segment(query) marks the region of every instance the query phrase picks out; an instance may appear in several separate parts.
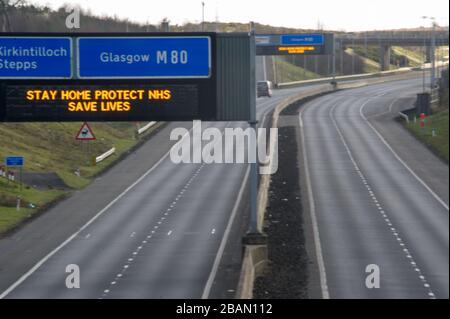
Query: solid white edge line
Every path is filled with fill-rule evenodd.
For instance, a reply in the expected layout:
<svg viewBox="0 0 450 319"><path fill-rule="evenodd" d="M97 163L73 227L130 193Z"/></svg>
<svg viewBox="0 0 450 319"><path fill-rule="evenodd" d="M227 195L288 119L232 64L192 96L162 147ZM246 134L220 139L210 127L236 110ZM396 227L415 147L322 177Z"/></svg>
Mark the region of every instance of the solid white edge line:
<svg viewBox="0 0 450 319"><path fill-rule="evenodd" d="M325 265L323 257L322 248L318 224L315 209L315 203L309 171L309 164L307 155L305 137L303 120L302 118L303 112L306 108L306 106L300 110L299 117L299 123L301 130L301 136L303 152L303 157L305 169L306 180L308 192L310 215L313 231L314 241L319 272L320 281L322 296L323 299L330 299L330 296L327 283L327 278Z"/></svg>
<svg viewBox="0 0 450 319"><path fill-rule="evenodd" d="M391 152L394 156L412 175L415 179L421 183L424 188L439 202L447 211L449 210L449 206L426 184L401 158L378 131L369 121L364 115L363 111L365 106L367 105L368 101L367 102L363 104L360 108L359 112L361 117L374 132L383 143Z"/></svg>
<svg viewBox="0 0 450 319"><path fill-rule="evenodd" d="M67 245L83 231L95 221L124 196L144 179L166 159L169 155L173 146L172 146L166 154L145 173L136 181L112 201L85 224L76 232L72 235L56 248L53 250L37 263L27 272L23 275L7 289L0 295L0 299L2 299L9 295L9 294L21 284L37 270L47 261L59 251ZM184 135L175 145L182 142L190 133L192 129Z"/></svg>
<svg viewBox="0 0 450 319"><path fill-rule="evenodd" d="M204 289L202 295L201 299L208 299L216 276L221 262L228 238L233 223L240 203L244 192L245 186L247 183L250 171L250 167L248 167L242 182L241 187L238 194L238 197L233 208L232 213L229 220L217 254L211 271ZM260 123L264 124L266 118L268 113L270 112L271 108L268 108L263 114L262 120ZM268 105L274 101L265 101L257 107L261 107L263 103Z"/></svg>
<svg viewBox="0 0 450 319"><path fill-rule="evenodd" d="M379 117L384 115L392 113L392 109L394 104L400 99L398 98L397 98L393 100L389 106L388 110L381 113L374 114L366 117L369 118L367 119L372 118Z"/></svg>
<svg viewBox="0 0 450 319"><path fill-rule="evenodd" d="M339 104L334 104L329 113L329 115L334 125L344 147L352 163L359 173L362 173L361 168L356 161L356 160L351 150L349 145L344 136L342 131L339 127L338 122L337 122L334 114L335 110L338 105ZM392 227L388 218L384 218L392 230L396 229ZM369 98L366 102L363 103L362 108L370 102L373 98ZM397 240L399 240L398 233L397 235L396 231L394 232L395 236L396 234ZM428 284L428 287L427 287L430 291L431 293L431 288ZM378 204L377 203L378 209L380 209L380 205ZM373 197L373 192L369 191L372 195ZM411 253L408 253L410 257L411 258L412 258L410 254ZM416 270L417 272L417 268L415 268ZM410 259L413 260L415 259Z"/></svg>
<svg viewBox="0 0 450 319"><path fill-rule="evenodd" d="M211 271L204 289L202 295L201 299L208 299L210 294L213 283L218 271L219 266L222 259L225 248L228 241L228 238L238 210L248 179L250 171L250 166L247 169L239 191L237 199L234 206L230 217L220 245Z"/></svg>

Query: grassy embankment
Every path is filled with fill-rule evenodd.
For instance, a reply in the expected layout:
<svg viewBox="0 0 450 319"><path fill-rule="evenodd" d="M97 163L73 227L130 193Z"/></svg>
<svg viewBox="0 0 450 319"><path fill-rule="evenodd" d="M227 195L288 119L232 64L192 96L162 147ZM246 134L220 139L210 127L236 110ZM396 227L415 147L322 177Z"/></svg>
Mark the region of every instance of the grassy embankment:
<svg viewBox="0 0 450 319"><path fill-rule="evenodd" d="M277 82L282 83L314 79L321 77L320 75L293 64L285 57L275 57L275 60L277 72ZM358 56L364 63L364 73L375 73L380 71L380 66L378 61L379 57L378 47L369 46L366 52L364 47L356 45L354 49L350 48L347 49L346 53L351 56L352 55ZM421 65L422 61L421 53L416 50L416 48L412 48L392 47L392 52L393 60L398 60L405 56L409 62L409 66L414 67ZM391 64L390 70L398 69L398 66Z"/></svg>
<svg viewBox="0 0 450 319"><path fill-rule="evenodd" d="M424 128L420 128L420 121L411 122L405 125L410 132L431 149L439 156L448 163L449 161L449 98L448 75L448 69L442 73L441 86L439 90L439 107L437 110L433 110L433 114L426 119Z"/></svg>
<svg viewBox="0 0 450 319"><path fill-rule="evenodd" d="M277 72L277 83L285 83L289 82L307 80L314 79L320 77L319 75L313 72L307 70L301 67L299 67L287 61L285 57L275 57L276 68Z"/></svg>
<svg viewBox="0 0 450 319"><path fill-rule="evenodd" d="M419 140L432 149L434 152L448 163L449 159L449 112L448 108L436 112L425 120L425 127L421 129L419 121L415 122L412 121L408 124L406 124L407 129ZM435 132L435 136L433 136L433 129Z"/></svg>
<svg viewBox="0 0 450 319"><path fill-rule="evenodd" d="M80 189L88 185L93 177L115 162L120 156L139 142L135 137L136 126L131 123L92 123L91 126L98 140L90 142L84 142L76 141L74 137L81 126L81 123L29 123L25 124L0 124L0 161L3 162L3 158L10 155L25 156L25 163L24 172L55 172L71 189ZM68 191L51 189L45 190L39 190L26 185L21 190L18 184L10 182L0 177L0 233L13 227L29 217L45 208L49 204L69 194ZM105 161L93 166L93 157L99 155L115 146L117 152ZM17 195L22 198L22 208L18 212L16 208ZM76 170L80 170L80 176L75 175ZM31 209L29 204L33 204L36 208Z"/></svg>

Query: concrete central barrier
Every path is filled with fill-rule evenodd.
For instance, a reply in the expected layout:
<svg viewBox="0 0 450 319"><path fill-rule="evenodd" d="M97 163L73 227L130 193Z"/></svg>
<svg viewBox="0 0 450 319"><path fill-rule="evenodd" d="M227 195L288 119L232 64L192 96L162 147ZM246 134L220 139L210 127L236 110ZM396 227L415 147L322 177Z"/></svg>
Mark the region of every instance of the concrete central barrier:
<svg viewBox="0 0 450 319"><path fill-rule="evenodd" d="M283 100L276 106L272 116L271 128L278 127L279 116L283 110L292 104L304 100L309 100L325 94L332 93L340 90L356 88L379 83L398 80L407 79L414 75L418 76L419 74L409 71L407 72L401 72L399 78L399 73L389 71L388 76L377 77L360 80L338 83L336 87L328 83L321 85L291 96ZM238 286L235 297L237 299L253 299L253 292L254 282L257 277L263 274L264 268L268 261L267 248L265 245L245 245L243 249L243 259ZM264 221L265 213L268 201L268 195L271 179L271 175L261 175L257 198L258 226L259 231L262 232Z"/></svg>

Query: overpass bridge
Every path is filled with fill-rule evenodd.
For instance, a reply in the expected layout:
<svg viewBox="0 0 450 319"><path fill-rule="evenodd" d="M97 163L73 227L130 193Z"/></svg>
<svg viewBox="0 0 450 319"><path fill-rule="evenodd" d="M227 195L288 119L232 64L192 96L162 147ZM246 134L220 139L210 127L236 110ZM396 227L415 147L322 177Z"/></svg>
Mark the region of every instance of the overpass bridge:
<svg viewBox="0 0 450 319"><path fill-rule="evenodd" d="M432 32L419 31L417 32L378 32L362 33L342 34L336 36L336 45L339 50L344 50L348 47L360 45L369 46L379 46L381 71L389 70L391 49L392 46L409 46L426 47L426 62L430 62L434 53L432 52L433 42ZM449 46L449 34L448 30L434 32L434 40L436 46Z"/></svg>

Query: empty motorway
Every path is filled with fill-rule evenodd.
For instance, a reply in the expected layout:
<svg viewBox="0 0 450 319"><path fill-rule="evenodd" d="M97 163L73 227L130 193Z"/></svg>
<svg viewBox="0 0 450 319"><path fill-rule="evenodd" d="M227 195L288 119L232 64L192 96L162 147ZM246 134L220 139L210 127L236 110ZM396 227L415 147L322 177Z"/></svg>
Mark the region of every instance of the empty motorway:
<svg viewBox="0 0 450 319"><path fill-rule="evenodd" d="M192 123L169 123L138 150L90 185L15 232L0 240L0 297L8 298L233 298L240 264L240 237L245 231L248 194L247 174L249 166L241 164L173 164L167 153L174 144L169 138L171 130L178 127L192 128ZM398 149L383 123L392 123L392 118L384 119L405 106L404 102L420 90L420 79L411 79L347 90L317 98L305 104L299 118L300 136L303 142L300 164L308 169L309 205L316 224L315 245L318 249L318 267L321 273L322 297L339 298L448 298L448 189L443 191L438 167L428 176L423 176L424 167L408 158ZM310 87L274 91L274 98L261 98L257 100L258 117L260 121L284 98ZM66 266L73 264L78 265L81 273L81 289L67 289L66 284ZM367 265L379 265L382 287L368 290L365 284ZM203 127L246 127L245 123L219 123L201 123ZM441 163L442 169L448 173L448 166Z"/></svg>
<svg viewBox="0 0 450 319"><path fill-rule="evenodd" d="M174 142L170 142L170 132L177 127L192 128L192 123L170 123L141 148L85 189L76 193L18 231L0 240L0 297L5 298L182 298L233 297L239 272L241 248L240 239L245 231L245 217L247 198L247 164L173 164L168 153ZM306 88L276 91L273 98L258 98L257 103L257 114L259 121L283 99ZM79 265L81 282L79 289L68 289L66 285L67 265ZM219 123L202 123L203 128L214 126L222 130L226 127L246 127L245 123ZM235 243L235 249L225 250L227 244ZM219 273L220 280L215 280Z"/></svg>
<svg viewBox="0 0 450 319"><path fill-rule="evenodd" d="M448 165L443 163L416 141L393 120L399 110L411 107L415 94L421 92L421 80L414 80L392 82L343 91L316 99L304 105L300 112L299 123L303 148L301 162L309 193L309 208L315 228L315 243L319 250L318 259L321 275L321 291L324 298L449 298L449 258ZM374 265L380 270L380 288L367 289L366 278Z"/></svg>

